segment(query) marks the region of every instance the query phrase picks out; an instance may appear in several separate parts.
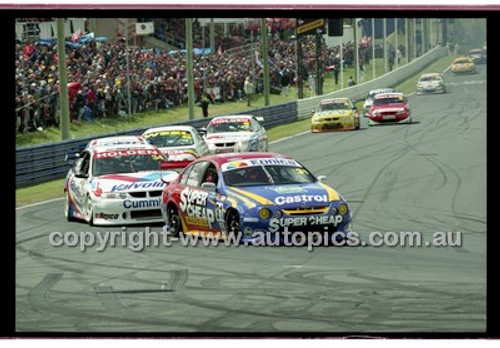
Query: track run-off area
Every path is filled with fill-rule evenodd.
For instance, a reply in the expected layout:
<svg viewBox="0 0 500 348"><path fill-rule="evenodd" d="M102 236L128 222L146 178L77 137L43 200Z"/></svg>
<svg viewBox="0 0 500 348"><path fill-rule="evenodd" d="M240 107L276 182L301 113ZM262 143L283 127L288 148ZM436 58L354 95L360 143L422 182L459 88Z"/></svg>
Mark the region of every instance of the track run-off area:
<svg viewBox="0 0 500 348"><path fill-rule="evenodd" d="M94 247L82 252L76 247L54 247L49 244L49 233L56 231L120 231L119 227L91 227L81 222L65 222L62 199L16 210L16 331L21 332L66 332L255 333L298 332L302 333L479 332L486 331L486 65L478 65L478 74L458 75L446 72L447 94L409 96L413 124L369 127L364 117L359 131L299 135L271 144L270 151L291 155L316 175L328 175L326 182L344 196L354 212L353 229L364 242L372 232L391 232L418 231L424 241L431 241L436 232L459 232L459 245L318 247L310 251L305 247L209 246L182 246L178 242L169 247L148 247L138 253L118 245L98 252ZM143 231L146 226L128 226L127 231ZM161 232L161 224L151 228Z"/></svg>

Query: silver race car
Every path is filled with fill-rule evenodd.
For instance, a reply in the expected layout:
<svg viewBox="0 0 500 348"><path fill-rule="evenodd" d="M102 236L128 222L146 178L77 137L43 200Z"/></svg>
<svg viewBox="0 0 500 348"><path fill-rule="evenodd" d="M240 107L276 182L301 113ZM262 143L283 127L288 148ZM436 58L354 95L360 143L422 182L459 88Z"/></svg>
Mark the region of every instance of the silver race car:
<svg viewBox="0 0 500 348"><path fill-rule="evenodd" d="M230 116L222 116L213 118L207 126L205 140L211 154L234 152L266 152L268 149L268 139L266 131L261 124L263 118L250 115L234 115Z"/></svg>

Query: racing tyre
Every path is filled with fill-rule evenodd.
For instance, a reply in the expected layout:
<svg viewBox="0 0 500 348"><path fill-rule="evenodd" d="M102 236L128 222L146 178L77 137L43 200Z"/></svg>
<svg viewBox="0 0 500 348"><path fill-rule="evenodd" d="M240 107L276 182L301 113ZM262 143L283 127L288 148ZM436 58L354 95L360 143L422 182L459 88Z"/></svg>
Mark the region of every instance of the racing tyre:
<svg viewBox="0 0 500 348"><path fill-rule="evenodd" d="M168 207L167 211L168 217L169 229L171 232L173 237L178 237L180 232L184 232L182 230L182 225L180 217L177 209L175 205L171 204Z"/></svg>
<svg viewBox="0 0 500 348"><path fill-rule="evenodd" d="M70 213L70 205L69 192L66 192L65 198L64 213L65 217L67 221L71 222L76 220Z"/></svg>
<svg viewBox="0 0 500 348"><path fill-rule="evenodd" d="M87 220L89 225L92 226L94 225L93 220L93 205L90 196L87 196L87 200L84 213L85 219L86 220Z"/></svg>
<svg viewBox="0 0 500 348"><path fill-rule="evenodd" d="M226 220L227 227L228 231L228 234L236 235L241 232L240 231L240 220L238 212L235 210L230 210L228 213Z"/></svg>
<svg viewBox="0 0 500 348"><path fill-rule="evenodd" d="M360 120L358 116L358 121L355 127L356 130L359 130L360 128Z"/></svg>

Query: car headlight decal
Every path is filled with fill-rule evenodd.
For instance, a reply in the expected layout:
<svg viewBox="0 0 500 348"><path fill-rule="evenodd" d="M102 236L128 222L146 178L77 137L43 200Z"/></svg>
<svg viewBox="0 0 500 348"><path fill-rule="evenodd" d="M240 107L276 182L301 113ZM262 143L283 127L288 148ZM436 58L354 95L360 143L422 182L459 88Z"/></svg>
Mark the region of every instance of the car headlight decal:
<svg viewBox="0 0 500 348"><path fill-rule="evenodd" d="M272 215L272 213L270 209L266 208L261 208L259 211L259 217L264 220L265 220L269 219Z"/></svg>

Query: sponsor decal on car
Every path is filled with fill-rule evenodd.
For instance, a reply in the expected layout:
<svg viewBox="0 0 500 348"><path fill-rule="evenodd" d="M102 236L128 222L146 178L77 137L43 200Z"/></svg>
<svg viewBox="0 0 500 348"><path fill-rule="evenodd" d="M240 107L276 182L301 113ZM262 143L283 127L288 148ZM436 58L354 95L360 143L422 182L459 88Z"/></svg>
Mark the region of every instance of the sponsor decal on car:
<svg viewBox="0 0 500 348"><path fill-rule="evenodd" d="M215 210L207 206L208 198L208 192L187 187L180 193L180 199L179 208L185 215L186 222L191 225L194 225L202 227L211 228L216 221L220 222L224 220L223 205L221 202L217 202L215 206Z"/></svg>
<svg viewBox="0 0 500 348"><path fill-rule="evenodd" d="M95 159L106 158L125 156L150 155L155 155L160 157L157 158L163 157L161 153L158 149L136 149L118 150L112 149L114 150L109 150L95 153Z"/></svg>
<svg viewBox="0 0 500 348"><path fill-rule="evenodd" d="M250 119L248 118L242 117L240 118L218 118L211 121L209 125L212 125L226 123L250 123Z"/></svg>
<svg viewBox="0 0 500 348"><path fill-rule="evenodd" d="M274 202L278 205L297 203L304 203L317 202L319 203L324 202L328 202L328 196L326 195L310 195L302 194L304 195L286 196L279 196L274 199Z"/></svg>
<svg viewBox="0 0 500 348"><path fill-rule="evenodd" d="M280 187L270 188L274 191L279 194L287 194L298 193L302 193L306 192L306 190L300 187L296 187L290 186L292 187L284 186L282 187Z"/></svg>
<svg viewBox="0 0 500 348"><path fill-rule="evenodd" d="M258 158L256 159L249 159L236 161L225 163L221 166L222 171L226 171L243 167L248 166L273 165L277 165L290 166L301 167L301 165L295 161L290 159L278 158Z"/></svg>
<svg viewBox="0 0 500 348"><path fill-rule="evenodd" d="M177 136L186 139L190 139L192 138L192 134L190 132L186 131L181 131L170 130L166 131L162 131L149 133L143 136L147 139L159 136Z"/></svg>
<svg viewBox="0 0 500 348"><path fill-rule="evenodd" d="M332 225L335 227L343 221L343 215L320 215L322 216L296 217L276 218L272 218L269 223L269 231L272 232L278 231L280 228L291 227L321 226L322 225Z"/></svg>
<svg viewBox="0 0 500 348"><path fill-rule="evenodd" d="M140 200L136 200L126 199L123 201L123 207L127 209L138 208L147 208L160 207L161 201L161 199L157 198L159 199Z"/></svg>
<svg viewBox="0 0 500 348"><path fill-rule="evenodd" d="M161 188L165 185L162 181L158 181L150 182L152 181L148 181L144 182L137 182L129 184L121 184L115 185L111 188L111 192L122 191L141 189L148 188Z"/></svg>
<svg viewBox="0 0 500 348"><path fill-rule="evenodd" d="M102 218L100 219L111 220L115 220L119 218L119 214L115 214L99 213L95 213L95 218L97 219Z"/></svg>

